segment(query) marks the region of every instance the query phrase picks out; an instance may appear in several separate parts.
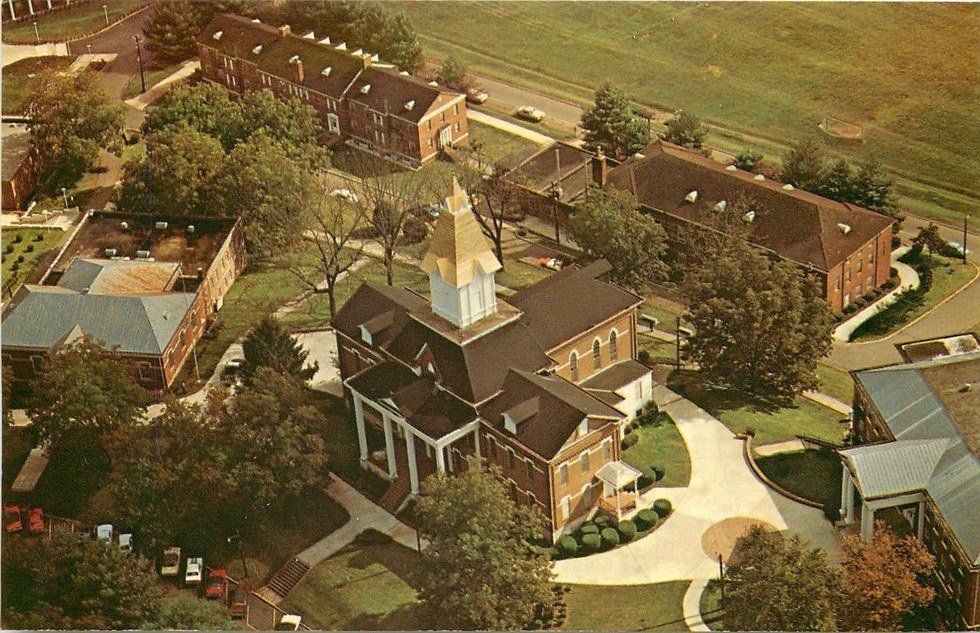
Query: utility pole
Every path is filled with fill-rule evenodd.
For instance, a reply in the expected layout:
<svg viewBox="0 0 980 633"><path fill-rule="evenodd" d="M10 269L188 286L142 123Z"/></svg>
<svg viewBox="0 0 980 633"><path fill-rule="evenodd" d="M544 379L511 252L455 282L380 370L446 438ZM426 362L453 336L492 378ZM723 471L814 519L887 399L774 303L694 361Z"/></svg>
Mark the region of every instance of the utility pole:
<svg viewBox="0 0 980 633"><path fill-rule="evenodd" d="M38 22L34 21L33 26L37 43L40 43L40 39L39 34L37 23Z"/></svg>
<svg viewBox="0 0 980 633"><path fill-rule="evenodd" d="M141 43L140 36L137 34L133 36L136 42L136 49L140 71L142 91L142 93L146 93L146 86L143 61L141 51Z"/></svg>
<svg viewBox="0 0 980 633"><path fill-rule="evenodd" d="M719 572L720 586L721 594L721 598L724 599L725 593L725 577L723 561L722 555L721 553L718 554Z"/></svg>
<svg viewBox="0 0 980 633"><path fill-rule="evenodd" d="M968 237L967 224L968 220L971 216L969 214L965 214L964 218L963 229L963 239L962 243L963 255L963 265L967 265L967 235Z"/></svg>
<svg viewBox="0 0 980 633"><path fill-rule="evenodd" d="M61 191L63 195L64 204L64 208L67 212L68 206L68 199L66 191L66 188L62 187Z"/></svg>
<svg viewBox="0 0 980 633"><path fill-rule="evenodd" d="M676 360L676 368L679 372L681 368L680 359L680 316L677 316L675 323L675 338Z"/></svg>
<svg viewBox="0 0 980 633"><path fill-rule="evenodd" d="M109 23L109 18L107 10L107 5L103 3L102 7L104 12L106 24L108 27Z"/></svg>

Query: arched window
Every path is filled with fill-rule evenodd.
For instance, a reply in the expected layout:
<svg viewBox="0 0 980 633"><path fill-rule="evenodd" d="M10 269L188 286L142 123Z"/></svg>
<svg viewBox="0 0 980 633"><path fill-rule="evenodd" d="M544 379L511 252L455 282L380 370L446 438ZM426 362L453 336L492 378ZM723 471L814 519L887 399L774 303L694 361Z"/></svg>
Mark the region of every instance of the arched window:
<svg viewBox="0 0 980 633"><path fill-rule="evenodd" d="M579 378L578 369L578 356L576 351L572 351L570 355L569 362L569 368L572 382L577 382Z"/></svg>
<svg viewBox="0 0 980 633"><path fill-rule="evenodd" d="M594 368L598 369L602 366L601 355L601 348L600 341L597 339L595 339L592 348L593 362Z"/></svg>
<svg viewBox="0 0 980 633"><path fill-rule="evenodd" d="M615 329L612 329L609 335L609 339L610 357L612 362L618 360L618 350L617 333Z"/></svg>

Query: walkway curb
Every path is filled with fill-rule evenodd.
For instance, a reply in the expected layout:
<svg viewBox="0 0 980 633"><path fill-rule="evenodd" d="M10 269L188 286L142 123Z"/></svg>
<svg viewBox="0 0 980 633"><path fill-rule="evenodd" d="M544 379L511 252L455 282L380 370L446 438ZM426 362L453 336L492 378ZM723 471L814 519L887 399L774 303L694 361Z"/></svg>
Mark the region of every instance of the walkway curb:
<svg viewBox="0 0 980 633"><path fill-rule="evenodd" d="M682 610L685 625L692 631L697 632L706 632L711 630L703 620L700 610L700 600L710 581L707 579L696 579L692 581L684 595L682 603Z"/></svg>
<svg viewBox="0 0 980 633"><path fill-rule="evenodd" d="M786 490L768 478L757 464L752 451L752 446L753 436L749 435L744 435L744 452L746 461L757 478L767 486L776 492L792 501L817 509L823 510L823 505Z"/></svg>

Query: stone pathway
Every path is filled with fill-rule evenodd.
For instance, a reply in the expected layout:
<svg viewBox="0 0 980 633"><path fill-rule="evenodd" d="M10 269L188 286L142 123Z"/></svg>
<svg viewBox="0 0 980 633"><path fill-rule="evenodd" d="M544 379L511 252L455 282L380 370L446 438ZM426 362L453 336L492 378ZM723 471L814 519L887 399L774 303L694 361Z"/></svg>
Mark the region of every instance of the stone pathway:
<svg viewBox="0 0 980 633"><path fill-rule="evenodd" d="M200 68L200 62L196 60L184 62L180 69L151 87L145 92L124 102L127 105L138 110L143 110L161 97L177 82L193 74L196 70Z"/></svg>
<svg viewBox="0 0 980 633"><path fill-rule="evenodd" d="M844 415L850 416L853 411L851 406L827 394L814 390L802 392L804 397Z"/></svg>

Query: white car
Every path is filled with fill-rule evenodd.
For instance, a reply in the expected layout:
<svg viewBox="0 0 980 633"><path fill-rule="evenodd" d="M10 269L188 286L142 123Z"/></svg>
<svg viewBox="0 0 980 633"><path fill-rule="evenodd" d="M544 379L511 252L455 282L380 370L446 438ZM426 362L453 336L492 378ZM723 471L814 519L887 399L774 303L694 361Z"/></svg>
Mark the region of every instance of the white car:
<svg viewBox="0 0 980 633"><path fill-rule="evenodd" d="M545 117L544 111L531 106L522 106L516 110L516 116L519 118L536 123L542 121Z"/></svg>
<svg viewBox="0 0 980 633"><path fill-rule="evenodd" d="M357 203L359 200L357 194L348 189L334 189L330 195L350 202Z"/></svg>
<svg viewBox="0 0 980 633"><path fill-rule="evenodd" d="M483 104L489 97L488 93L478 88L472 88L466 91L466 100L471 103L478 104Z"/></svg>
<svg viewBox="0 0 980 633"><path fill-rule="evenodd" d="M160 576L175 576L178 574L181 556L181 549L178 547L171 547L163 551Z"/></svg>
<svg viewBox="0 0 980 633"><path fill-rule="evenodd" d="M118 540L118 545L121 550L129 552L133 550L132 543L132 539L133 537L131 533L124 533L119 535Z"/></svg>
<svg viewBox="0 0 980 633"><path fill-rule="evenodd" d="M96 534L96 540L112 544L113 539L113 526L110 524L102 524L97 527Z"/></svg>
<svg viewBox="0 0 980 633"><path fill-rule="evenodd" d="M196 585L201 582L203 570L203 558L199 557L188 557L186 566L184 582L186 586Z"/></svg>
<svg viewBox="0 0 980 633"><path fill-rule="evenodd" d="M277 631L295 631L299 629L301 622L301 616L292 614L285 614L274 629Z"/></svg>

